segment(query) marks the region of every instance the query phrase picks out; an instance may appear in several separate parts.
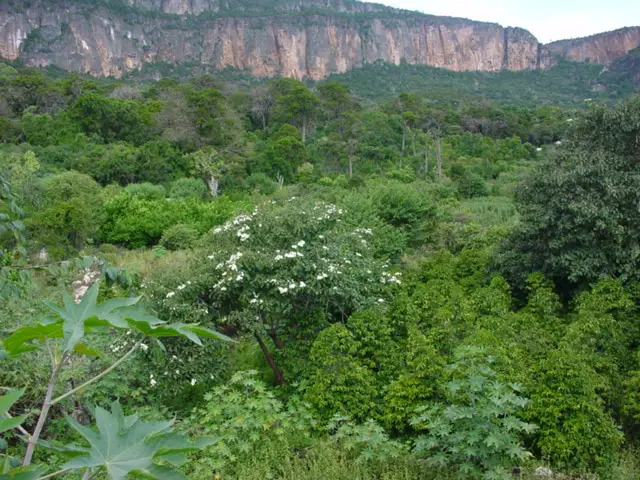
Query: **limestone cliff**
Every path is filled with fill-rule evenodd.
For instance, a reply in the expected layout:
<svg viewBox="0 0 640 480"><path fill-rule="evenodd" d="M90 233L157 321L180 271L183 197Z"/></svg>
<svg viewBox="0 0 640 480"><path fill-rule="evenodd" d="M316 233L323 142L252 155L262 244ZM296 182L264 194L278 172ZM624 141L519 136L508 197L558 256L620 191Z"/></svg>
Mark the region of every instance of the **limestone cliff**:
<svg viewBox="0 0 640 480"><path fill-rule="evenodd" d="M244 69L257 76L281 76L318 79L378 60L396 64L403 62L441 67L457 71L473 70L494 71L504 69L519 70L548 67L554 63L552 51L546 49L526 30L448 17L437 17L351 0L31 0L3 0L0 4L0 58L13 59L20 58L26 65L39 66L56 65L67 70L115 77L153 62L202 64L222 69L228 66Z"/></svg>
<svg viewBox="0 0 640 480"><path fill-rule="evenodd" d="M629 27L613 31L578 39L557 41L547 45L546 48L551 52L571 61L597 63L606 65L610 65L616 60L624 56L632 50L640 46L640 27Z"/></svg>

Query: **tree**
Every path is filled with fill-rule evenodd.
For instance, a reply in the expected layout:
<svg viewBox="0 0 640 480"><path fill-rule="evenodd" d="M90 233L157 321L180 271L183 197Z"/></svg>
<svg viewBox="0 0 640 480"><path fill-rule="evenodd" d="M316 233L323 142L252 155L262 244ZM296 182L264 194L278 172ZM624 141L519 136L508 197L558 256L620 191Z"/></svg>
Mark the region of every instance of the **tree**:
<svg viewBox="0 0 640 480"><path fill-rule="evenodd" d="M318 86L318 91L322 108L328 121L336 120L342 116L347 112L353 109L354 105L350 90L346 85L335 82L327 82Z"/></svg>
<svg viewBox="0 0 640 480"><path fill-rule="evenodd" d="M100 186L89 176L75 172L70 171L47 178L43 182L43 202L38 211L31 219L30 223L42 242L52 246L63 246L67 248L81 249L85 244L97 231L100 225L103 212L103 205Z"/></svg>
<svg viewBox="0 0 640 480"><path fill-rule="evenodd" d="M107 142L120 140L140 144L145 142L149 136L149 129L154 125L154 117L160 109L159 102L147 104L137 101L132 101L113 98L106 98L96 93L88 93L80 97L70 110L71 116L81 127L85 133L98 135Z"/></svg>
<svg viewBox="0 0 640 480"><path fill-rule="evenodd" d="M638 192L640 188L640 165L638 154L640 143L640 97L610 109L605 106L596 106L576 121L576 127L565 145L541 164L516 192L516 200L521 216L520 226L505 243L498 263L514 284L522 284L523 277L534 271L542 272L567 294L602 278L611 277L631 282L640 280L640 211L638 207Z"/></svg>
<svg viewBox="0 0 640 480"><path fill-rule="evenodd" d="M290 79L282 79L276 83L275 87L278 94L276 102L276 108L278 116L282 121L289 122L295 125L300 129L302 143L306 144L307 131L314 119L318 109L319 103L318 99L305 85L298 81Z"/></svg>
<svg viewBox="0 0 640 480"><path fill-rule="evenodd" d="M219 195L219 187L220 179L227 167L223 159L214 148L209 146L201 149L191 154L187 155L187 159L195 173L201 176L208 187L210 195L215 198Z"/></svg>
<svg viewBox="0 0 640 480"><path fill-rule="evenodd" d="M402 124L402 136L401 151L403 156L405 155L406 143L407 137L411 129L418 121L420 112L422 108L421 101L415 94L401 93L398 97L388 108L388 112L399 116Z"/></svg>
<svg viewBox="0 0 640 480"><path fill-rule="evenodd" d="M309 335L322 328L329 322L344 320L355 310L375 304L380 298L380 289L384 287L383 263L374 258L373 231L352 225L342 210L331 204L297 200L280 205L262 207L251 215L242 215L213 231L210 237L204 239L211 252L205 262L198 260L195 273L190 274L192 285L183 290L175 301L190 303L199 298L205 300L215 321L232 325L239 330L255 338L273 372L277 384L284 383L284 375L266 341L269 337L278 350L285 350L287 343L287 335L295 325L307 325Z"/></svg>
<svg viewBox="0 0 640 480"><path fill-rule="evenodd" d="M265 133L267 131L271 117L272 110L276 102L276 100L273 86L259 86L252 90L250 95L251 101L251 115L260 122L263 130Z"/></svg>

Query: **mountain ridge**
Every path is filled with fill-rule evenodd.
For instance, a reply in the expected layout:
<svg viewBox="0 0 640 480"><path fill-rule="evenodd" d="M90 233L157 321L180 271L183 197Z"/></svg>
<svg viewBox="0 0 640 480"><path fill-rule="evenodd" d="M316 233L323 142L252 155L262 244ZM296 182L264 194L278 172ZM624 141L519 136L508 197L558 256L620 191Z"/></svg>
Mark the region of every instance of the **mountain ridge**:
<svg viewBox="0 0 640 480"><path fill-rule="evenodd" d="M253 75L261 77L282 76L317 80L380 60L397 65L401 63L432 66L458 71L484 71L546 69L557 63L557 58L610 64L640 45L640 27L633 27L586 38L581 47L578 39L542 44L528 30L458 17L441 17L352 0L106 0L59 0L54 3L38 0L23 2L5 0L0 3L0 57L10 60L21 60L25 65L42 67L55 65L66 70L101 76L119 76L153 62L184 63L199 63L219 69L230 67L249 70Z"/></svg>

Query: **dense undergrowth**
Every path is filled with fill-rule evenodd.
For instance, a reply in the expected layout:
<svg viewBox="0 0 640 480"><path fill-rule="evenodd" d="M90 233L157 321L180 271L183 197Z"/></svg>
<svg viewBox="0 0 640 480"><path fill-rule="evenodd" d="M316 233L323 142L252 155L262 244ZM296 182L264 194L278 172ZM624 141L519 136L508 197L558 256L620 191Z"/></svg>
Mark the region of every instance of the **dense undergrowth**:
<svg viewBox="0 0 640 480"><path fill-rule="evenodd" d="M210 76L182 84L166 79L149 86L91 82L74 76L50 79L35 71L4 67L1 79L0 218L0 339L0 404L3 464L0 478L41 478L58 470L61 478L169 478L169 467L191 478L372 479L534 478L536 468L551 469L560 478L636 479L640 473L637 448L640 384L638 301L638 140L640 105L637 98L611 108L595 104L582 113L563 107L498 106L487 102L404 94L375 105L363 105L344 85L330 81L313 90L293 80L281 80L247 91L231 91ZM13 463L43 467L19 475ZM24 444L41 422L40 443ZM63 298L73 290L81 304ZM175 417L175 425L153 423Z"/></svg>

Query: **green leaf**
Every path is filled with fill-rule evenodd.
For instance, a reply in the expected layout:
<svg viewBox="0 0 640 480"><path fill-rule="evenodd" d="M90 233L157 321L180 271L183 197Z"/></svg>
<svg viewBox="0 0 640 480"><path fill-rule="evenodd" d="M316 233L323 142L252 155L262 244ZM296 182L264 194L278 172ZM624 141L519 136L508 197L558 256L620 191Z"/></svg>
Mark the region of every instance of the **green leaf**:
<svg viewBox="0 0 640 480"><path fill-rule="evenodd" d="M0 480L35 480L41 477L47 471L42 467L33 466L29 467L21 467L13 469L6 473L0 473Z"/></svg>
<svg viewBox="0 0 640 480"><path fill-rule="evenodd" d="M86 355L96 355L97 351L84 346L78 347L85 334L95 328L108 327L127 329L133 328L151 337L180 337L187 338L198 345L202 345L201 337L233 342L230 338L195 324L169 324L145 311L136 305L142 297L110 299L100 304L96 304L100 285L96 282L87 292L79 304L75 304L69 295L64 296L64 306L47 304L55 315L44 319L37 325L18 329L2 343L9 354L13 356L38 348L28 343L35 340L43 342L51 338L64 338L63 345L64 350Z"/></svg>
<svg viewBox="0 0 640 480"><path fill-rule="evenodd" d="M179 323L173 324L166 324L154 325L144 321L139 321L132 318L127 318L127 321L130 326L147 336L156 338L165 337L172 337L179 336L187 338L197 344L203 345L199 337L217 339L230 342L234 342L232 339L220 333L207 329L196 324L191 325Z"/></svg>
<svg viewBox="0 0 640 480"><path fill-rule="evenodd" d="M0 397L0 415L6 414L14 403L21 397L25 390L21 389L19 390L14 390L6 395Z"/></svg>
<svg viewBox="0 0 640 480"><path fill-rule="evenodd" d="M53 338L63 338L63 332L60 324L51 324L47 325L39 324L38 325L20 328L15 331L7 338L3 340L3 345L9 355L14 356L30 351L39 349L37 347L26 344L29 342L35 340L43 342L48 339Z"/></svg>
<svg viewBox="0 0 640 480"><path fill-rule="evenodd" d="M104 356L104 354L98 350L90 347L85 344L79 343L81 344L76 344L74 348L74 353L81 355L88 356L100 357Z"/></svg>
<svg viewBox="0 0 640 480"><path fill-rule="evenodd" d="M62 468L82 468L105 467L110 480L124 480L129 474L136 473L143 474L156 479L185 479L183 475L167 467L162 467L154 463L160 458L168 461L181 459L177 454L199 450L218 440L205 438L191 443L185 436L172 432L173 421L161 422L142 422L136 415L125 417L120 404L116 402L112 406L111 412L98 407L96 413L97 432L81 425L71 418L67 416L68 423L89 442L90 448L76 447L67 447L67 451L73 454L82 453L63 465Z"/></svg>

